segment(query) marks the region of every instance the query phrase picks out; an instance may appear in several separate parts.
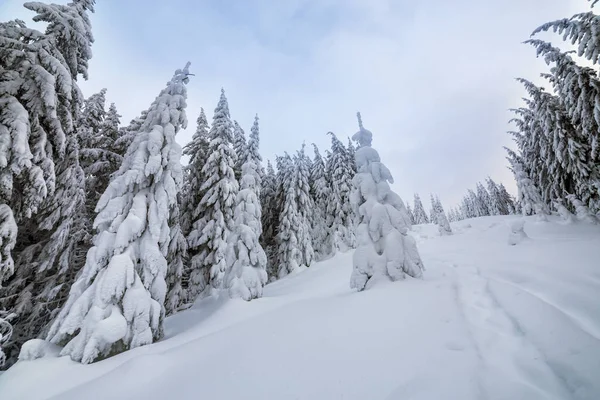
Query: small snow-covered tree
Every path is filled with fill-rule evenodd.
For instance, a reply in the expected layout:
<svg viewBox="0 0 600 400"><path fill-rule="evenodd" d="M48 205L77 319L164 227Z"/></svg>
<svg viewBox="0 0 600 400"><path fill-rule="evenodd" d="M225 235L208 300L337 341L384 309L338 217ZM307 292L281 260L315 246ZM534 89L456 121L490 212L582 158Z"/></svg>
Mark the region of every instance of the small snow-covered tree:
<svg viewBox="0 0 600 400"><path fill-rule="evenodd" d="M438 228L439 234L443 236L452 234L452 230L445 212L440 200L437 196L433 200L434 204L433 207L435 215L435 219L437 226L438 224Z"/></svg>
<svg viewBox="0 0 600 400"><path fill-rule="evenodd" d="M240 190L237 195L234 213L233 230L228 240L227 262L228 266L225 277L226 287L231 298L239 297L248 301L262 296L263 288L267 281L267 275L266 271L267 257L259 241L259 237L262 233L261 216L261 206L259 198L261 179L258 171L260 160L258 152L259 137L257 128L251 133L246 151L243 155L245 159L242 168Z"/></svg>
<svg viewBox="0 0 600 400"><path fill-rule="evenodd" d="M192 224L192 229L188 237L188 248L191 258L191 272L189 286L190 295L192 300L208 288L219 289L223 287L223 281L227 268L226 255L228 238L234 225L234 206L239 189L239 185L234 173L234 165L236 158L233 148L233 125L231 121L227 99L222 88L220 99L213 115L213 121L208 135L210 142L208 148L208 157L202 169L202 175L203 181L200 187L202 197L197 205L198 213Z"/></svg>
<svg viewBox="0 0 600 400"><path fill-rule="evenodd" d="M591 213L588 207L583 204L583 202L575 197L575 196L571 194L566 196L567 198L576 210L577 219L591 224L598 224L598 219L595 215Z"/></svg>
<svg viewBox="0 0 600 400"><path fill-rule="evenodd" d="M242 166L247 158L248 146L246 140L245 133L237 121L234 121L234 125L233 146L236 158L235 163L234 170L236 178L238 181L241 179L242 171Z"/></svg>
<svg viewBox="0 0 600 400"><path fill-rule="evenodd" d="M358 114L360 130L352 137L359 145L356 156L357 173L353 180L352 204L359 219L357 231L358 247L353 256L353 270L350 282L350 287L361 291L371 286L380 279L386 279L394 281L402 279L407 275L417 278L422 277L423 265L417 249L415 240L407 234L408 228L401 210L397 207L396 196L388 185L394 182L390 172L381 161L378 152L371 147L372 133L364 128L359 114Z"/></svg>
<svg viewBox="0 0 600 400"><path fill-rule="evenodd" d="M93 246L88 252L84 268L71 288L68 300L51 327L48 338L53 343L64 345L61 354L70 356L73 360L88 363L128 349L148 344L163 337L164 302L167 289L165 278L168 266L167 258L171 234L169 222L181 180L180 147L175 140L176 133L186 126L186 84L188 80L188 64L183 70L177 70L171 80L152 104L141 128L125 156L123 163L101 197L97 207L98 215L94 223L97 230Z"/></svg>
<svg viewBox="0 0 600 400"><path fill-rule="evenodd" d="M432 224L436 224L438 223L437 218L437 211L435 205L436 203L433 194L430 194L430 202L431 206L430 211L429 213L430 217L429 219Z"/></svg>
<svg viewBox="0 0 600 400"><path fill-rule="evenodd" d="M418 194L414 193L414 209L413 213L414 213L415 224L424 224L429 223L429 218L428 218L420 198Z"/></svg>
<svg viewBox="0 0 600 400"><path fill-rule="evenodd" d="M509 155L508 159L516 179L519 192L519 201L523 216L536 214L540 220L546 220L548 212L546 206L543 202L538 189L531 180L523 167L522 162L519 156L511 150L507 149Z"/></svg>
<svg viewBox="0 0 600 400"><path fill-rule="evenodd" d="M409 204L406 205L407 209L407 212L409 216L411 223L412 224L416 224L415 219L414 213L413 212Z"/></svg>

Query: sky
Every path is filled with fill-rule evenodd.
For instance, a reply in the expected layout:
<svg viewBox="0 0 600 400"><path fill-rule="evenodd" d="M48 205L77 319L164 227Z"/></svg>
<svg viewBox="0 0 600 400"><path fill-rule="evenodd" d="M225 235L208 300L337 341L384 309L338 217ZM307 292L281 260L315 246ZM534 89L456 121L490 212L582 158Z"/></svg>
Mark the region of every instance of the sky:
<svg viewBox="0 0 600 400"><path fill-rule="evenodd" d="M108 102L115 102L125 124L149 106L176 70L191 61L190 71L195 74L188 85L188 128L177 135L182 146L191 139L202 106L210 121L222 87L226 91L232 117L249 133L255 114L259 114L262 157L274 159L275 154L294 153L304 144L317 143L322 153L331 144L326 132L333 131L344 143L358 128L355 112L360 111L366 128L373 132L373 145L394 176L393 188L410 204L416 191L426 200L431 192L439 195L446 207L457 205L467 189L490 176L516 194L513 176L507 168L503 146L510 146L509 108L518 107L524 92L514 78L523 77L537 82L540 73L547 71L547 66L535 56L533 48L522 43L540 24L590 9L586 0L350 0L98 0L92 20L95 40L88 81L79 83L86 97L106 87ZM31 25L32 13L22 7L23 0L0 0L0 21L19 18ZM561 45L560 37L550 34L543 37Z"/></svg>

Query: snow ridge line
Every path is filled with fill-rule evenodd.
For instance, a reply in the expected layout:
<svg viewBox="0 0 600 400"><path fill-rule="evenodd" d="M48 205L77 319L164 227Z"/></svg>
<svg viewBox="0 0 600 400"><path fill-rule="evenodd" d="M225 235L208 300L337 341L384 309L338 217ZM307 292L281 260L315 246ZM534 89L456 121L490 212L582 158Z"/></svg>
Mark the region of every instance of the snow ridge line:
<svg viewBox="0 0 600 400"><path fill-rule="evenodd" d="M563 377L547 363L539 350L530 342L518 323L499 303L489 288L489 283L481 274L477 267L465 267L455 266L457 274L458 302L463 312L481 361L481 384L490 399L510 398L535 399L573 399L573 393Z"/></svg>

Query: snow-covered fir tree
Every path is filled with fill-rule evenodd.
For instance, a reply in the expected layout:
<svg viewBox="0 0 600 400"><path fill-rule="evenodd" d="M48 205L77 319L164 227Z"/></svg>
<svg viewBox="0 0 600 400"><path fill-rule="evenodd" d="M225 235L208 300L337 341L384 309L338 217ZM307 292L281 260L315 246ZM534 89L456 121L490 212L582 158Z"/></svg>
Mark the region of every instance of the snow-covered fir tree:
<svg viewBox="0 0 600 400"><path fill-rule="evenodd" d="M53 343L64 345L61 354L70 356L73 360L87 363L132 348L148 344L162 337L163 332L164 304L167 288L165 280L168 266L167 258L171 235L169 223L182 177L180 159L182 150L175 140L176 133L186 126L186 84L188 80L188 64L183 70L178 70L150 107L144 123L125 156L122 164L97 204L98 215L94 223L97 233L94 239L94 245L88 252L84 268L71 288L68 300L51 327L48 338Z"/></svg>
<svg viewBox="0 0 600 400"><path fill-rule="evenodd" d="M360 145L356 153L357 173L353 180L352 204L358 218L357 236L358 246L353 256L353 270L349 285L359 291L368 288L381 279L396 281L402 279L407 275L417 278L422 277L423 265L415 241L407 232L409 228L402 211L398 206L398 197L389 186L393 180L390 172L381 161L378 152L371 147L372 133L364 128L359 114L359 131L352 137Z"/></svg>
<svg viewBox="0 0 600 400"><path fill-rule="evenodd" d="M331 147L331 155L328 160L328 169L331 174L331 190L329 194L329 201L327 207L328 225L331 232L334 246L335 249L345 251L355 246L354 223L353 211L350 205L349 199L354 172L349 163L349 157L347 148L338 139L334 133L330 132L332 142Z"/></svg>
<svg viewBox="0 0 600 400"><path fill-rule="evenodd" d="M415 224L424 224L429 223L429 219L426 213L420 198L418 194L414 193L414 208L413 212L414 216Z"/></svg>
<svg viewBox="0 0 600 400"><path fill-rule="evenodd" d="M311 166L310 177L311 186L310 191L312 199L314 205L312 221L312 233L313 245L316 260L322 260L330 256L333 252L333 245L329 227L327 225L327 207L330 191L325 175L325 164L317 146L313 143L314 158Z"/></svg>
<svg viewBox="0 0 600 400"><path fill-rule="evenodd" d="M233 146L236 158L235 163L234 170L237 181L241 179L242 171L242 166L247 158L248 149L244 130L240 126L237 121L234 121L234 127Z"/></svg>
<svg viewBox="0 0 600 400"><path fill-rule="evenodd" d="M219 289L223 287L224 278L228 268L226 256L228 238L234 226L234 210L236 198L239 190L239 185L234 173L234 166L236 158L233 146L233 124L230 118L228 103L223 89L213 116L213 121L208 136L210 142L208 148L208 157L202 168L202 182L200 188L202 197L196 206L198 211L197 216L192 223L192 229L188 237L188 251L191 258L191 271L189 285L189 293L192 300L208 288Z"/></svg>
<svg viewBox="0 0 600 400"><path fill-rule="evenodd" d="M228 241L227 261L228 267L225 278L225 284L231 298L239 297L248 301L262 296L263 288L267 281L266 267L267 263L267 257L259 241L262 232L260 195L261 179L259 172L259 166L261 159L258 151L259 143L258 128L252 130L247 146L247 150L242 154L245 158L241 168L240 190L237 195L234 213L233 229Z"/></svg>

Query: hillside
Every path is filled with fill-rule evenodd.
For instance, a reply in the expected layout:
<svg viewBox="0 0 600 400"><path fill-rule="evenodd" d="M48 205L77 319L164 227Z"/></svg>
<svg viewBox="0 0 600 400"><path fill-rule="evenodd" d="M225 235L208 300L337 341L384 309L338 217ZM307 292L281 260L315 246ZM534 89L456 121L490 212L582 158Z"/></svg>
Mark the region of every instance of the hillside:
<svg viewBox="0 0 600 400"><path fill-rule="evenodd" d="M0 396L1 400L74 399L335 399L427 399L600 399L600 310L599 227L584 224L562 225L556 220L539 224L528 218L524 229L532 239L514 246L507 245L508 223L515 216L475 218L452 224L456 235L440 238L433 224L413 227L426 268L425 279L385 284L357 294L347 287L352 267L352 253L342 254L265 287L264 297L253 301L210 299L197 302L193 307L166 320L166 338L159 343L135 349L88 366L64 358L51 357L19 363L0 376Z"/></svg>

